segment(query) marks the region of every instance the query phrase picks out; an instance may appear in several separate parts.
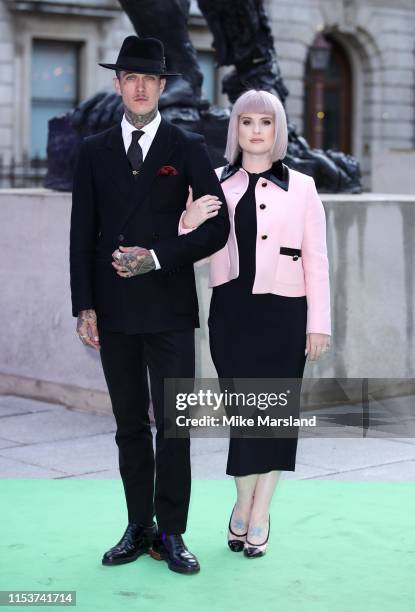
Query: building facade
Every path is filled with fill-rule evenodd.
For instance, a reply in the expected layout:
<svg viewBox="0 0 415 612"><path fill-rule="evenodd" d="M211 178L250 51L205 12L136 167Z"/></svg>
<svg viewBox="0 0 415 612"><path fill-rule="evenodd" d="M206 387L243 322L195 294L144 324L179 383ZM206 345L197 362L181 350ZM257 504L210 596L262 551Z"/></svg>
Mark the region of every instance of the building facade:
<svg viewBox="0 0 415 612"><path fill-rule="evenodd" d="M269 16L284 81L290 92L286 105L288 115L313 146L321 146L351 153L360 160L366 189L401 192L412 189L407 180L415 161L415 0L263 0ZM0 161L3 166L20 160L41 160L45 158L48 118L65 112L82 100L103 88L111 86L111 73L96 66L99 61L113 61L125 36L134 31L117 0L0 0ZM228 105L220 90L223 69L217 71L211 46L212 36L193 1L189 28L204 75L204 93L212 102ZM325 70L316 68L312 51L319 47L327 48Z"/></svg>

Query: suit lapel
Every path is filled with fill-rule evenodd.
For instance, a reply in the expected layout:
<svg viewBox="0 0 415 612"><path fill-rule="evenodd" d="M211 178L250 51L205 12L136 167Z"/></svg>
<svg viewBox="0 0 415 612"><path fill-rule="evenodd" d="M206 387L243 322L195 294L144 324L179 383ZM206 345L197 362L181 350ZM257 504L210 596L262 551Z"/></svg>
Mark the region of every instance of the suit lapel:
<svg viewBox="0 0 415 612"><path fill-rule="evenodd" d="M141 201L148 193L152 182L157 175L158 171L170 155L174 145L173 132L172 126L164 120L162 120L157 131L143 164L142 169L134 182Z"/></svg>
<svg viewBox="0 0 415 612"><path fill-rule="evenodd" d="M134 180L129 162L127 158L122 137L121 127L120 124L111 129L108 133L104 145L100 150L101 159L102 177L102 181L112 180L119 194L119 208L116 215L123 215L129 206L129 200L134 197L133 190Z"/></svg>

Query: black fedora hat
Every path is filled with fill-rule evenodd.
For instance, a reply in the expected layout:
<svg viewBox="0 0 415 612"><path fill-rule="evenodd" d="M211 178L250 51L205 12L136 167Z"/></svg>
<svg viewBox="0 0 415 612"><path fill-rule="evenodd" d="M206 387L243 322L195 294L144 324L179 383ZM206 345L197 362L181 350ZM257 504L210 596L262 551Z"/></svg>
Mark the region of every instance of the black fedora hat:
<svg viewBox="0 0 415 612"><path fill-rule="evenodd" d="M115 64L99 63L102 67L114 70L120 70L136 72L142 74L153 74L163 76L180 76L180 73L167 72L166 68L163 43L159 40L155 38L139 38L136 36L128 36L123 42L116 62Z"/></svg>

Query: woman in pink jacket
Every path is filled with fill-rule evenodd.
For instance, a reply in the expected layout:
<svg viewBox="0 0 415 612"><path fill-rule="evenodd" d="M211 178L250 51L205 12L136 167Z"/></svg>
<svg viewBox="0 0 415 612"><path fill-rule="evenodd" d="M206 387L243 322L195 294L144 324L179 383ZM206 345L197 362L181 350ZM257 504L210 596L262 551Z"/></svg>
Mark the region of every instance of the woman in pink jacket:
<svg viewBox="0 0 415 612"><path fill-rule="evenodd" d="M229 164L217 170L229 210L231 230L226 246L210 257L210 284L213 288L209 319L210 343L212 358L220 378L302 378L306 357L315 361L330 345L330 303L325 214L312 177L288 168L282 161L287 151L287 123L283 106L275 96L267 92L251 90L245 93L235 102L230 118L225 156ZM282 470L295 471L297 436L292 437L264 438L230 437L227 472L235 477L237 498L229 523L228 544L233 552L243 552L250 559L265 554L270 529L269 508L273 493ZM194 202L190 201L181 221L180 233L185 233L216 214L221 203L212 203L210 196L205 196Z"/></svg>

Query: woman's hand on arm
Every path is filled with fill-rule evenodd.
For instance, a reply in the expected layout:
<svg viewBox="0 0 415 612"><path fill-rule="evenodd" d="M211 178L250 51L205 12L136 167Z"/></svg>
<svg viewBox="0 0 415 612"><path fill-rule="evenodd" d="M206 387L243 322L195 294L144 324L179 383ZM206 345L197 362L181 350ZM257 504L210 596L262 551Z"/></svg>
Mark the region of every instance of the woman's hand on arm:
<svg viewBox="0 0 415 612"><path fill-rule="evenodd" d="M189 186L189 196L186 205L186 212L182 220L183 227L186 229L194 228L199 226L207 220L217 215L222 203L217 196L207 194L195 200L193 198L192 188Z"/></svg>
<svg viewBox="0 0 415 612"><path fill-rule="evenodd" d="M308 333L306 337L306 345L305 354L308 355L310 361L315 361L320 358L322 354L328 350L330 346L330 336L325 334L315 333Z"/></svg>

